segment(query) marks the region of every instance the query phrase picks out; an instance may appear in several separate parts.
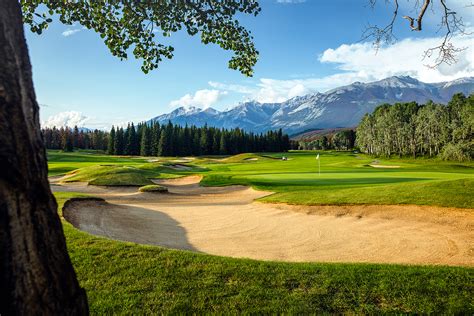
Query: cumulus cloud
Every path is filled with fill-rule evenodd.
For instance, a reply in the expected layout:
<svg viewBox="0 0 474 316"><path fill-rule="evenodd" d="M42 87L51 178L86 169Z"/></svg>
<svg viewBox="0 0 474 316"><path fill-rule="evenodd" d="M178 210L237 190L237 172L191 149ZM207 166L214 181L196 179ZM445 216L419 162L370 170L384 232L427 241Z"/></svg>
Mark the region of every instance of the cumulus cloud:
<svg viewBox="0 0 474 316"><path fill-rule="evenodd" d="M313 88L315 84L309 85L307 84L307 80L303 79L281 80L266 78L261 78L257 84L253 86L234 84L229 84L211 81L209 83L210 86L215 88L246 95L246 99L253 100L264 103L281 102L293 97L317 91Z"/></svg>
<svg viewBox="0 0 474 316"><path fill-rule="evenodd" d="M217 82L213 81L209 81L208 83L211 87L222 90L226 90L243 94L252 94L256 91L253 88L248 86L236 84L230 84Z"/></svg>
<svg viewBox="0 0 474 316"><path fill-rule="evenodd" d="M183 96L179 99L171 101L169 104L170 107L174 108L182 106L187 107L191 106L195 106L205 108L207 108L214 104L223 96L227 94L227 91L218 90L214 89L210 90L210 89L197 90L194 94L187 94Z"/></svg>
<svg viewBox="0 0 474 316"><path fill-rule="evenodd" d="M253 99L263 103L281 102L296 96L304 95L309 93L322 92L341 86L347 85L356 81L369 82L378 80L397 75L408 75L424 82L435 82L448 81L463 77L474 76L474 51L472 43L474 39L474 35L452 37L452 42L457 47L467 47L464 51L458 55L458 62L450 66L444 64L435 69L425 66L433 63L435 58L422 60L423 53L426 49L439 45L443 38L438 37L434 38L416 39L408 38L400 41L390 46L381 47L377 52L371 43L344 44L338 47L325 50L319 57L320 63L333 64L338 72L328 76L285 79L285 80L266 78L261 78L256 85L237 85L214 82L208 82L212 87L244 94L246 99Z"/></svg>
<svg viewBox="0 0 474 316"><path fill-rule="evenodd" d="M81 31L81 29L73 29L69 28L67 29L61 33L64 37L68 37L73 35Z"/></svg>
<svg viewBox="0 0 474 316"><path fill-rule="evenodd" d="M85 123L90 119L80 112L74 111L67 111L65 112L61 112L55 115L51 116L45 121L43 121L41 125L44 127L75 127L73 126L83 127Z"/></svg>
<svg viewBox="0 0 474 316"><path fill-rule="evenodd" d="M425 82L435 82L451 80L461 77L474 75L474 64L472 43L474 39L473 35L466 36L457 36L452 39L453 44L457 47L464 47L467 49L458 55L458 62L450 66L443 64L435 70L426 66L434 63L436 56L422 60L423 53L426 49L438 46L443 39L437 38L413 39L409 38L398 42L393 45L383 47L376 51L370 43L345 44L333 49L328 49L320 56L319 60L323 63L329 63L338 64L337 68L345 72L344 75L359 77L361 81L365 81L384 78L395 75L409 75Z"/></svg>

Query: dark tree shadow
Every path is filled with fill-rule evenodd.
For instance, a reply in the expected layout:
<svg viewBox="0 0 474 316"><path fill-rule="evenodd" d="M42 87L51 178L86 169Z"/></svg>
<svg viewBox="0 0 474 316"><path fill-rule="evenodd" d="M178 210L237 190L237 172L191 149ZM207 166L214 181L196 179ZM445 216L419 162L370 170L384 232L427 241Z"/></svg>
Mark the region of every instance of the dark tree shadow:
<svg viewBox="0 0 474 316"><path fill-rule="evenodd" d="M187 232L178 222L166 214L161 212L140 207L112 204L100 199L75 199L66 203L63 209L63 217L75 227L83 231L96 235L105 237L116 240L132 242L141 244L156 245L170 248L197 251L189 242L187 238Z"/></svg>

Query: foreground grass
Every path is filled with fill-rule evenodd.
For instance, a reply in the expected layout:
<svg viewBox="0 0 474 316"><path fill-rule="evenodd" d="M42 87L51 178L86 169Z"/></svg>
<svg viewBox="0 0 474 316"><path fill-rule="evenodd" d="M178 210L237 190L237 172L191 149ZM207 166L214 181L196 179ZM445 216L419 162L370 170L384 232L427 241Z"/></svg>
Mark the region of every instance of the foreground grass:
<svg viewBox="0 0 474 316"><path fill-rule="evenodd" d="M210 313L405 313L472 314L474 310L472 298L474 293L474 269L457 267L413 266L365 264L281 263L228 258L115 241L93 236L80 231L63 221L69 252L81 285L87 292L91 314ZM67 199L79 195L72 193L55 193L60 208Z"/></svg>

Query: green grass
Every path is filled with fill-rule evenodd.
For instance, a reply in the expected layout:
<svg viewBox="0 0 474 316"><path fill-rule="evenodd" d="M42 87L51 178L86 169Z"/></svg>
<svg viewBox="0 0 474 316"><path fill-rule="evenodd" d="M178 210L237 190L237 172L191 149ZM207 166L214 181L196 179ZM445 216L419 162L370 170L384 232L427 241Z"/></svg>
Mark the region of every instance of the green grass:
<svg viewBox="0 0 474 316"><path fill-rule="evenodd" d="M142 192L163 193L168 192L168 190L167 188L160 185L153 184L155 185L146 185L139 188L139 191Z"/></svg>
<svg viewBox="0 0 474 316"><path fill-rule="evenodd" d="M365 314L396 313L473 314L474 269L462 267L418 266L371 264L282 263L227 258L116 241L90 235L76 229L63 220L63 225L71 258L81 284L86 289L92 314L225 313L334 313ZM230 157L200 157L189 163L179 163L190 166L187 171L172 169L175 158L164 158L157 162L149 162L144 158L114 157L91 152L66 153L48 152L50 176L70 172L69 181L85 181L91 184L118 185L150 185L152 178L180 176L190 174L203 174L203 185L219 185L242 184L276 192L262 201L304 204L423 204L474 208L474 163L452 163L429 159L400 159L380 160L379 164L401 166L396 169L379 169L368 166L375 159L350 153L321 152L321 176L317 171L316 152L305 152L261 155L247 154ZM57 192L56 196L60 208L68 198L85 196L68 192ZM282 154L289 157L288 161L281 161Z"/></svg>
<svg viewBox="0 0 474 316"><path fill-rule="evenodd" d="M63 220L63 225L70 255L81 285L87 292L91 313L96 314L221 313L347 313L351 314L398 313L472 314L474 310L472 298L474 293L474 269L457 267L414 266L367 264L281 263L228 258L115 241L93 236L79 231ZM78 196L74 193L55 193L60 209L67 199Z"/></svg>
<svg viewBox="0 0 474 316"><path fill-rule="evenodd" d="M51 176L66 172L72 172L66 181L82 181L98 185L133 185L140 186L152 184L151 178L169 178L192 174L200 174L204 176L202 184L211 186L239 184L246 185L276 193L261 200L265 202L274 202L311 205L324 204L412 204L467 208L474 208L474 163L447 162L436 159L375 159L362 154L354 154L350 152L320 152L321 174L318 174L318 162L315 158L316 152L297 152L270 154L242 154L229 157L198 157L190 163L180 162L178 164L188 166L189 170L178 170L172 166L179 158L174 157L159 158L159 162L147 162L148 158L136 158L111 156L90 152L65 153L50 151L48 155ZM379 165L394 165L400 167L395 169L374 168L369 165L376 160ZM288 157L287 162L280 159L283 155Z"/></svg>
<svg viewBox="0 0 474 316"><path fill-rule="evenodd" d="M165 164L157 163L148 163L144 164L128 164L124 165L116 164L104 164L88 166L66 173L66 178L62 181L67 182L86 182L92 185L115 186L141 186L154 184L150 179L174 178L204 170L204 169L196 167L190 167L190 169L182 171L171 168Z"/></svg>
<svg viewBox="0 0 474 316"><path fill-rule="evenodd" d="M290 160L268 159L268 157L279 158L281 154L264 155L260 160L205 165L210 170L205 173L202 184L211 186L236 184L249 185L259 189L276 192L272 195L264 198L261 201L311 205L326 204L411 204L474 208L474 163L466 163L446 162L434 159L377 159L379 165L395 165L401 168L391 169L376 168L369 166L375 159L364 155L347 152L320 152L321 174L318 174L318 163L315 152L291 152L286 155Z"/></svg>
<svg viewBox="0 0 474 316"><path fill-rule="evenodd" d="M122 157L106 155L96 151L87 151L83 150L69 153L56 150L48 150L47 155L49 171L49 175L52 176L61 175L77 169L102 164L132 165L145 163L147 160L141 157Z"/></svg>

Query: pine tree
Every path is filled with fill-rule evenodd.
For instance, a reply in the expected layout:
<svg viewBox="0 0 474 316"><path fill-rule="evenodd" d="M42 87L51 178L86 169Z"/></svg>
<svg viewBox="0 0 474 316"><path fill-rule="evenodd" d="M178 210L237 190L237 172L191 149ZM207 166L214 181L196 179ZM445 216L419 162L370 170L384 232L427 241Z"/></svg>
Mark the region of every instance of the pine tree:
<svg viewBox="0 0 474 316"><path fill-rule="evenodd" d="M145 156L150 156L151 154L151 128L150 128L146 125L145 124L142 128L140 148L140 155Z"/></svg>
<svg viewBox="0 0 474 316"><path fill-rule="evenodd" d="M138 155L139 153L139 142L135 128L134 124L132 122L131 125L128 137L129 155Z"/></svg>
<svg viewBox="0 0 474 316"><path fill-rule="evenodd" d="M117 155L123 155L124 153L124 129L122 128L118 129L117 130L115 140L114 150L114 154Z"/></svg>
<svg viewBox="0 0 474 316"><path fill-rule="evenodd" d="M169 156L170 149L169 146L169 136L168 129L165 128L161 133L158 148L158 156Z"/></svg>
<svg viewBox="0 0 474 316"><path fill-rule="evenodd" d="M151 145L151 154L152 156L156 156L158 155L158 151L160 138L160 125L157 121L155 124L154 122L152 126Z"/></svg>
<svg viewBox="0 0 474 316"><path fill-rule="evenodd" d="M73 150L73 137L69 128L67 127L66 127L63 134L62 143L62 147L63 151L68 152L72 152Z"/></svg>
<svg viewBox="0 0 474 316"><path fill-rule="evenodd" d="M202 155L206 155L209 154L208 148L209 146L209 142L208 138L207 127L205 126L204 128L200 130L200 143L201 153Z"/></svg>
<svg viewBox="0 0 474 316"><path fill-rule="evenodd" d="M78 147L79 137L79 131L77 125L75 126L74 127L72 138L72 145L74 148L78 148L79 146Z"/></svg>
<svg viewBox="0 0 474 316"><path fill-rule="evenodd" d="M109 134L108 140L107 151L108 154L111 155L115 154L115 129L113 125Z"/></svg>
<svg viewBox="0 0 474 316"><path fill-rule="evenodd" d="M223 131L222 130L220 139L219 154L222 155L226 155L228 153L227 150L227 142L226 138L225 131Z"/></svg>

